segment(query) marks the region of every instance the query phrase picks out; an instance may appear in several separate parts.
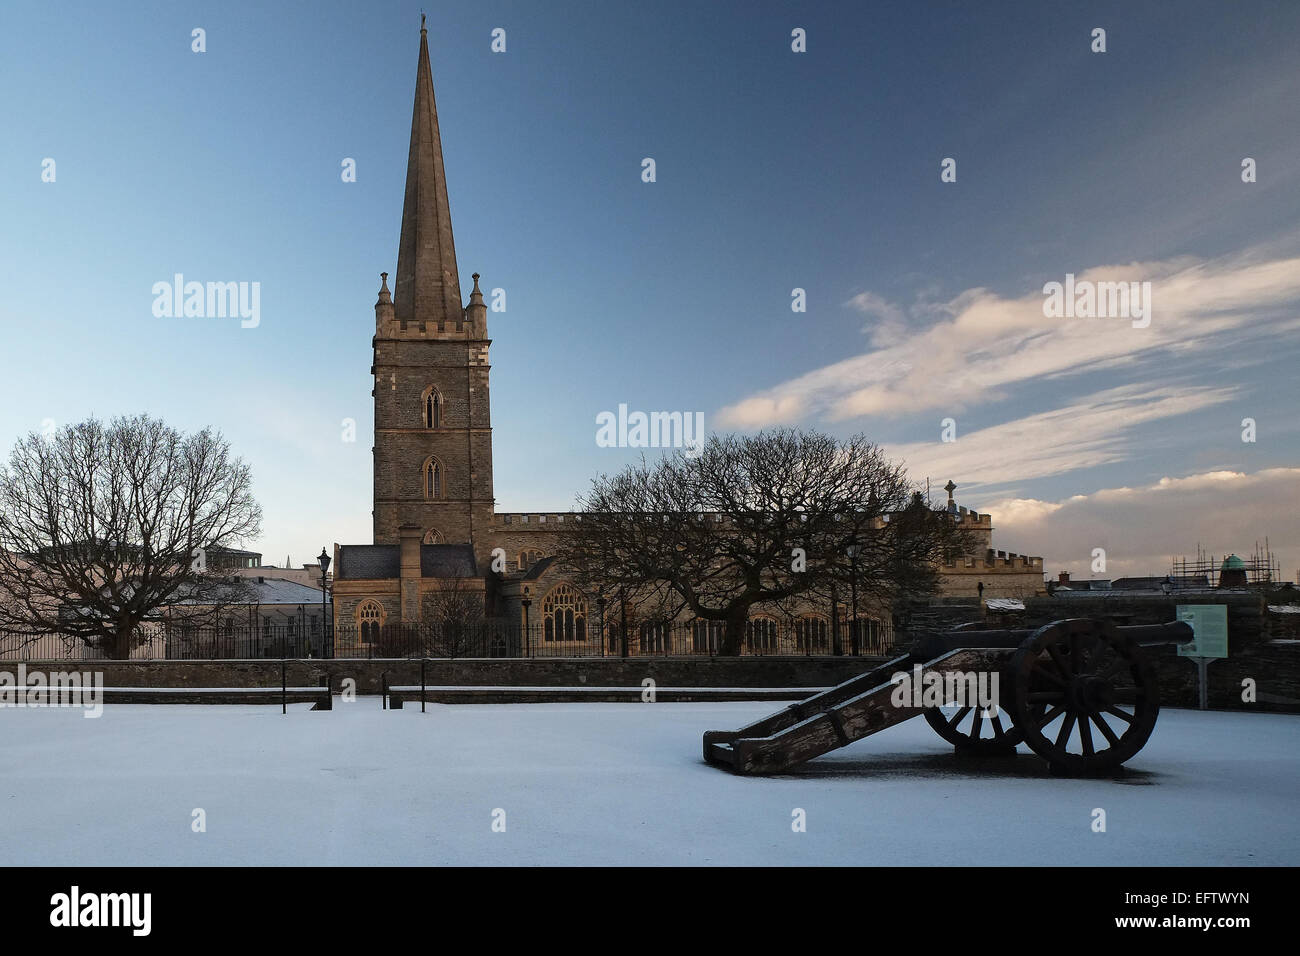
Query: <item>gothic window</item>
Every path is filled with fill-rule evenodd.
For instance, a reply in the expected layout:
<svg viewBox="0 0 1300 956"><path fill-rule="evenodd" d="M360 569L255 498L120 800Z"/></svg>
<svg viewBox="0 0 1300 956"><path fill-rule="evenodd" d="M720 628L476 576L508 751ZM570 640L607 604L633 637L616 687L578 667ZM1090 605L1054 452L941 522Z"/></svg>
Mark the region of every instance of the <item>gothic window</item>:
<svg viewBox="0 0 1300 956"><path fill-rule="evenodd" d="M423 493L425 498L431 500L441 499L444 495L444 475L440 462L435 458L429 458L423 465Z"/></svg>
<svg viewBox="0 0 1300 956"><path fill-rule="evenodd" d="M822 616L808 615L795 620L794 625L796 646L799 653L827 653L829 644L829 628L828 623Z"/></svg>
<svg viewBox="0 0 1300 956"><path fill-rule="evenodd" d="M668 622L658 621L651 621L640 624L641 651L646 654L665 654L669 651L671 644L671 626Z"/></svg>
<svg viewBox="0 0 1300 956"><path fill-rule="evenodd" d="M421 395L421 415L423 427L427 429L435 429L442 426L444 409L442 396L435 386L430 385Z"/></svg>
<svg viewBox="0 0 1300 956"><path fill-rule="evenodd" d="M544 556L541 551L535 550L525 550L520 552L518 562L519 571L526 571L543 558Z"/></svg>
<svg viewBox="0 0 1300 956"><path fill-rule="evenodd" d="M438 544L442 543L442 534L436 529L430 529L423 535L423 544Z"/></svg>
<svg viewBox="0 0 1300 956"><path fill-rule="evenodd" d="M545 641L581 642L586 640L586 628L587 606L586 598L575 588L565 582L555 586L544 598L542 608Z"/></svg>
<svg viewBox="0 0 1300 956"><path fill-rule="evenodd" d="M761 616L750 619L747 623L747 642L752 653L774 653L778 648L779 625L777 621L771 618Z"/></svg>
<svg viewBox="0 0 1300 956"><path fill-rule="evenodd" d="M724 621L713 621L701 619L696 619L692 624L692 652L710 654L715 652L721 647L726 626Z"/></svg>
<svg viewBox="0 0 1300 956"><path fill-rule="evenodd" d="M385 615L382 607L376 600L371 599L361 602L356 611L356 617L362 645L378 643L379 631L383 624Z"/></svg>

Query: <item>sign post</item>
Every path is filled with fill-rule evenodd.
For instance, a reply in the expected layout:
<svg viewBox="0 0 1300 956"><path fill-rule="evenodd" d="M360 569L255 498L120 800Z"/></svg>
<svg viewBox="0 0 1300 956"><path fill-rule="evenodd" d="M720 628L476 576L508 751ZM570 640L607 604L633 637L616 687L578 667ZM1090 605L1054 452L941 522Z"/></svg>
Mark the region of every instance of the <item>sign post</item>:
<svg viewBox="0 0 1300 956"><path fill-rule="evenodd" d="M1177 647L1177 655L1192 658L1197 666L1199 690L1199 709L1208 710L1208 693L1207 668L1211 660L1228 658L1227 606L1220 604L1210 605L1178 605L1176 617L1178 621L1186 621L1193 629L1194 637L1192 641Z"/></svg>

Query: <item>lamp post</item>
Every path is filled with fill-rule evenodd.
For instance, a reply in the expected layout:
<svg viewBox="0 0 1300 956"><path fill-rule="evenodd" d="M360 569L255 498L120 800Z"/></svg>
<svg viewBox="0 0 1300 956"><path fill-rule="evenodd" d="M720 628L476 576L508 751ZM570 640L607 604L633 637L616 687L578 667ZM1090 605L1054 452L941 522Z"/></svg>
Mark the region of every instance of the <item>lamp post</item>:
<svg viewBox="0 0 1300 956"><path fill-rule="evenodd" d="M606 604L606 600L603 593L599 593L596 602L598 611L599 629L599 640L603 657L605 656L606 650L605 646L604 619Z"/></svg>
<svg viewBox="0 0 1300 956"><path fill-rule="evenodd" d="M526 585L523 590L523 597L521 600L524 616L524 626L525 646L526 656L531 657L531 644L529 622L529 609L532 602L529 596L531 590Z"/></svg>
<svg viewBox="0 0 1300 956"><path fill-rule="evenodd" d="M327 574L332 560L323 546L318 559L322 577L322 649L323 655L328 644L329 626L329 618L327 608Z"/></svg>
<svg viewBox="0 0 1300 956"><path fill-rule="evenodd" d="M838 600L835 586L833 581L830 586L831 612L832 652L836 657L843 654L840 630Z"/></svg>
<svg viewBox="0 0 1300 956"><path fill-rule="evenodd" d="M850 576L852 609L851 616L851 643L853 656L859 655L858 608L856 581L856 561L859 550L857 544L852 544L847 547L846 552L850 558L851 564L851 578Z"/></svg>
<svg viewBox="0 0 1300 956"><path fill-rule="evenodd" d="M621 622L620 627L621 657L626 659L629 655L627 610L626 595L624 590L620 590L620 604Z"/></svg>

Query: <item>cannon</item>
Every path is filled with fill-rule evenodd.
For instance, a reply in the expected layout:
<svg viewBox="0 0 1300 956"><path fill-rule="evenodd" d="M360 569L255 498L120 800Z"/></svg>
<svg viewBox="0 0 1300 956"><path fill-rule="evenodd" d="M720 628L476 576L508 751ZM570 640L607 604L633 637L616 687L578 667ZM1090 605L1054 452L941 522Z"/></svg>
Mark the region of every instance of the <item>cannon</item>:
<svg viewBox="0 0 1300 956"><path fill-rule="evenodd" d="M775 773L919 715L960 754L981 757L1012 754L1020 742L1046 761L1053 773L1065 776L1095 776L1113 773L1140 750L1153 731L1159 710L1159 690L1155 670L1143 647L1190 642L1194 633L1186 622L1121 627L1104 620L1078 618L1055 621L1035 629L986 629L972 625L920 637L908 652L835 687L812 696L737 731L709 731L704 734L704 757L709 763L742 774ZM953 698L954 691L973 676L998 690L992 707ZM899 695L900 675L938 689L942 699L918 704L916 696Z"/></svg>

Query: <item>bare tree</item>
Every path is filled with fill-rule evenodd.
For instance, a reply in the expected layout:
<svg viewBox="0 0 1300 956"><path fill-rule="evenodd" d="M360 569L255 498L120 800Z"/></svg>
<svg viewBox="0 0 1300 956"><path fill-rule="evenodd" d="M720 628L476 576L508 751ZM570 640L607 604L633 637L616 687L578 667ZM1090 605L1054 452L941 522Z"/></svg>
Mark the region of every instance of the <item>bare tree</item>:
<svg viewBox="0 0 1300 956"><path fill-rule="evenodd" d="M228 443L210 429L186 436L157 419L141 415L105 423L95 419L68 426L47 438L33 432L16 443L6 467L0 467L0 628L34 634L61 634L120 660L129 657L140 624L164 607L182 603L201 607L215 619L226 606L246 600L238 584L206 567L206 549L229 547L259 533L262 512L251 494L248 465L232 455Z"/></svg>
<svg viewBox="0 0 1300 956"><path fill-rule="evenodd" d="M470 579L458 576L439 580L439 588L425 594L423 601L424 619L431 629L432 654L448 657L467 656L485 644L486 627L485 598L483 589L470 586Z"/></svg>
<svg viewBox="0 0 1300 956"><path fill-rule="evenodd" d="M947 513L930 509L900 467L887 459L879 447L859 436L842 443L820 433L784 429L746 437L712 437L695 457L680 451L651 465L644 460L613 477L596 478L559 556L587 587L626 595L639 604L649 603L668 617L686 611L698 619L726 622L721 653L739 654L750 610L754 605L825 596L837 585L858 587L859 596L883 605L929 593L938 586L938 565L969 548L967 536Z"/></svg>

